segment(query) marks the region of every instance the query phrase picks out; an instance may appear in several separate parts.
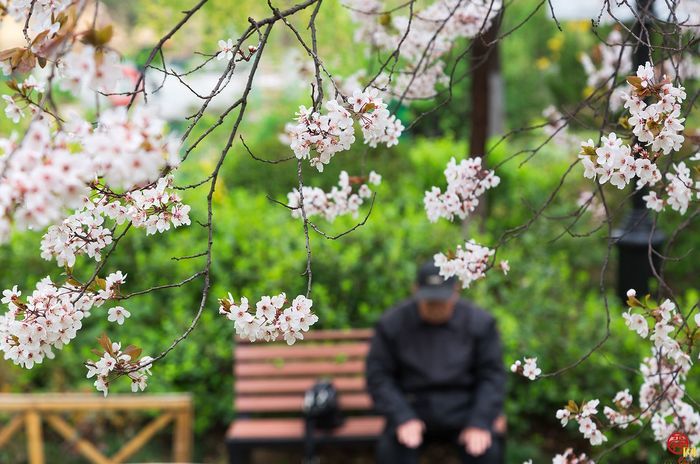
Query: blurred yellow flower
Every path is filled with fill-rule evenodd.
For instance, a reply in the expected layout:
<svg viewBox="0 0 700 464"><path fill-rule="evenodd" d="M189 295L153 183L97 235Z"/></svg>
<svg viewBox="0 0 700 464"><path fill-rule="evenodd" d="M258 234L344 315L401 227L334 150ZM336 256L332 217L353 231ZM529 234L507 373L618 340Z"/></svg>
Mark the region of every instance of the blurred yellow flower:
<svg viewBox="0 0 700 464"><path fill-rule="evenodd" d="M568 21L565 23L565 29L569 31L576 32L586 32L590 31L591 27L591 20L579 20L577 21Z"/></svg>
<svg viewBox="0 0 700 464"><path fill-rule="evenodd" d="M564 42L564 34L559 33L547 40L547 46L552 52L556 54L562 49Z"/></svg>
<svg viewBox="0 0 700 464"><path fill-rule="evenodd" d="M539 70L543 70L548 68L551 64L551 61L546 57L541 57L536 60L536 66Z"/></svg>

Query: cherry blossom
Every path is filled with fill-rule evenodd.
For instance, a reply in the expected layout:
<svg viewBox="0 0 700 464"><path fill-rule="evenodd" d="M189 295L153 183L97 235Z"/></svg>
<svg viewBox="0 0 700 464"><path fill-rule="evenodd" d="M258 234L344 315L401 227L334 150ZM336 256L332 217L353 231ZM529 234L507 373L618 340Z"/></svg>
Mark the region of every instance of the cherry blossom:
<svg viewBox="0 0 700 464"><path fill-rule="evenodd" d="M101 261L101 251L113 242L112 229L105 226L105 218L110 219L118 226L128 221L138 228L145 228L148 235L167 230L172 226L177 227L190 224L189 213L190 209L189 205L182 204L179 195L167 189L172 185L172 176L167 176L158 180L152 188L137 189L120 196L112 192L102 194L90 200L85 198L83 207L57 225L49 227L41 242L41 256L48 261L55 258L58 265L72 267L78 255L85 254L96 261Z"/></svg>
<svg viewBox="0 0 700 464"><path fill-rule="evenodd" d="M42 363L45 357L51 359L55 356L53 349L60 349L74 338L82 326L82 319L89 316L92 306L102 304L95 294L69 283L59 286L47 277L40 281L30 296L24 301L20 299L21 294L15 285L11 290L3 291L2 303L8 305L8 311L0 317L0 350L4 352L4 358L30 370L34 364Z"/></svg>
<svg viewBox="0 0 700 464"><path fill-rule="evenodd" d="M255 304L255 314L250 312L251 308L247 298L241 297L237 305L229 292L228 298L220 299L219 313L225 315L229 320L234 321L234 327L238 336L254 341L261 339L268 341L275 340L280 336L290 345L294 344L296 340L303 339L303 332L308 331L313 324L318 321L318 317L311 312L312 300L299 295L289 304L284 293L273 296L264 296Z"/></svg>
<svg viewBox="0 0 700 464"><path fill-rule="evenodd" d="M17 124L24 115L22 110L16 103L12 97L7 95L2 95L3 101L4 99L6 103L5 112L5 116L9 119L14 123Z"/></svg>
<svg viewBox="0 0 700 464"><path fill-rule="evenodd" d="M523 360L524 362L517 360L512 364L510 368L512 372L519 374L531 380L535 380L541 373L541 369L537 365L537 357L530 358L526 356Z"/></svg>
<svg viewBox="0 0 700 464"><path fill-rule="evenodd" d="M449 162L444 172L447 182L447 187L444 193L437 187L432 187L431 191L426 191L424 198L424 205L430 222L435 222L442 217L452 221L456 215L459 219L464 219L476 209L479 203L479 197L487 190L496 186L500 183L500 179L492 170L482 169L482 161L480 157L464 159L458 165L454 157Z"/></svg>
<svg viewBox="0 0 700 464"><path fill-rule="evenodd" d="M104 334L99 340L104 352L95 352L102 357L97 361L87 361L85 364L88 370L86 378L96 377L94 384L95 388L107 396L110 384L110 376L114 378L121 375L126 375L131 381L132 392L142 391L146 389L148 377L151 373L150 368L154 359L149 356L141 356L141 349L132 345L122 349L121 343L112 341Z"/></svg>
<svg viewBox="0 0 700 464"><path fill-rule="evenodd" d="M661 212L664 208L665 203L663 199L658 197L656 191L651 191L642 197L646 204L647 208L657 212Z"/></svg>
<svg viewBox="0 0 700 464"><path fill-rule="evenodd" d="M633 398L628 389L617 392L612 402L618 407L618 411L608 406L605 406L603 412L610 423L613 426L623 429L627 428L630 424L643 425L642 421L634 414L630 412L633 402Z"/></svg>
<svg viewBox="0 0 700 464"><path fill-rule="evenodd" d="M657 212L663 211L667 205L673 210L682 215L686 213L692 201L700 198L700 180L695 180L692 175L693 171L683 162L672 164L672 171L665 174L665 179L660 182L661 186L658 191L649 191L643 198L648 208ZM691 157L688 161L692 162L697 161Z"/></svg>
<svg viewBox="0 0 700 464"><path fill-rule="evenodd" d="M643 198L648 208L660 213L666 205L684 215L692 198L693 188L696 183L691 177L690 171L683 162L673 165L674 172L667 172L664 180L656 164L659 158L681 148L683 141L684 119L680 117L681 105L687 96L683 87L676 87L664 76L660 81L656 82L654 69L649 62L638 68L636 75L628 77L629 93L625 93L622 97L631 116L628 120L634 134L640 143L633 146L626 145L614 132L601 138L601 147L596 147L592 140L582 143L579 157L584 167L584 177L595 180L602 184L609 182L621 190L636 178L636 187L661 185L666 195L665 199L655 191L648 192Z"/></svg>
<svg viewBox="0 0 700 464"><path fill-rule="evenodd" d="M164 133L165 121L155 116L151 108L140 106L128 114L125 107L116 108L101 113L96 130L88 132L82 140L86 154L94 160L97 172L112 189L121 188L129 189L153 181L161 177L163 169L176 167L179 163L179 144L175 139L167 137Z"/></svg>
<svg viewBox="0 0 700 464"><path fill-rule="evenodd" d="M55 257L58 266L74 267L77 254L86 254L97 261L101 260L101 250L111 244L113 240L111 231L104 227L104 218L93 210L81 210L67 218L59 225L51 226L42 238L41 245L41 256L48 261Z"/></svg>
<svg viewBox="0 0 700 464"><path fill-rule="evenodd" d="M642 301L636 298L636 293L632 288L628 293L628 304L630 308L625 319L638 321L627 324L630 329L635 331L644 339L647 335L647 318L653 318L655 322L649 340L653 343L651 347L651 356L645 357L640 367L643 380L639 393L639 418L650 420L655 440L661 442L664 447L669 435L677 430L684 430L692 443L700 443L700 415L689 402L684 401L685 391L684 382L693 362L684 347L689 345L677 336L685 334L683 330L684 323L683 318L672 301L667 299L657 306L649 302L648 296ZM605 414L611 422L623 428L632 421L641 424L630 411L632 396L627 391L618 393L613 401L621 408L621 412L606 409ZM696 317L695 322L697 327L700 318Z"/></svg>
<svg viewBox="0 0 700 464"><path fill-rule="evenodd" d="M355 35L355 41L369 44L374 48L390 53L397 49L401 43L401 56L404 66L396 68L396 75L391 79L386 76L380 76L381 83L375 83L376 87L386 88L390 95L413 99L431 98L436 95L438 86L449 84L449 76L445 73L442 58L450 51L457 40L465 38L472 38L481 32L488 30L503 4L499 1L481 0L465 2L458 0L437 0L422 9L420 14L410 18L397 14L387 15L381 14L389 8L381 0L344 0L358 26Z"/></svg>
<svg viewBox="0 0 700 464"><path fill-rule="evenodd" d="M680 118L681 103L685 100L686 94L683 87L676 87L664 76L660 82L656 82L653 68L649 62L639 67L636 75L628 78L631 91L622 95L626 107L630 112L629 124L633 126L633 132L641 142L651 146L651 150L655 152L661 151L665 155L679 150L684 140L682 133L684 118ZM651 103L645 101L650 98L657 100Z"/></svg>
<svg viewBox="0 0 700 464"><path fill-rule="evenodd" d="M587 89L594 90L601 87L607 89L612 88L616 81L612 77L624 75L632 71L632 48L629 44L625 46L623 37L619 30L613 29L602 44L597 46L593 55L582 54L580 58L581 63L587 76ZM615 112L621 107L623 90L615 86L609 99L610 106Z"/></svg>
<svg viewBox="0 0 700 464"><path fill-rule="evenodd" d="M225 59L230 61L233 57L233 51L234 45L233 40L230 38L226 40L219 40L218 43L219 51L215 58L219 61Z"/></svg>
<svg viewBox="0 0 700 464"><path fill-rule="evenodd" d="M597 398L586 402L578 406L574 401L570 401L565 408L556 411L556 418L560 420L562 427L565 427L569 421L573 421L577 422L579 426L579 430L583 435L593 446L600 445L608 439L600 430L596 421L597 408L600 402Z"/></svg>
<svg viewBox="0 0 700 464"><path fill-rule="evenodd" d="M323 216L326 220L331 221L340 216L350 214L354 217L358 216L359 208L364 204L365 199L372 197L372 191L367 184L379 185L381 181L381 176L372 170L367 178L350 177L346 171L342 171L339 177L338 186L332 188L330 192L325 192L320 188L304 186L302 190L304 201L304 210L308 218L318 215ZM302 212L300 207L301 199L298 189L294 189L288 196L288 206L291 210L292 218L302 218ZM360 184L357 193L353 193L353 185Z"/></svg>
<svg viewBox="0 0 700 464"><path fill-rule="evenodd" d="M119 55L114 51L101 48L96 48L90 45L84 45L80 50L73 49L58 61L58 67L59 86L64 90L68 90L77 93L85 89L103 92L112 92L117 91L122 75Z"/></svg>
<svg viewBox="0 0 700 464"><path fill-rule="evenodd" d="M440 269L440 275L447 279L453 276L457 276L462 283L462 288L469 288L471 283L484 277L488 266L488 261L495 251L486 247L479 245L474 240L469 240L462 245L458 245L457 250L453 253L446 255L442 253L438 253L434 255L434 265Z"/></svg>
<svg viewBox="0 0 700 464"><path fill-rule="evenodd" d="M95 130L85 120L75 119L62 130L53 127L48 118L42 115L33 120L21 144L17 144L13 138L0 139L0 232L0 242L6 241L12 224L19 229L42 228L63 219L67 208L79 208L90 191L90 184L97 178L107 183L111 189L132 189L157 180L164 170L174 168L179 162L178 151L179 143L163 134L164 122L152 114L150 110L140 107L128 114L123 107L102 112ZM175 216L177 222L188 224L186 208L178 207L165 216ZM133 193L137 197L145 194Z"/></svg>
<svg viewBox="0 0 700 464"><path fill-rule="evenodd" d="M347 106L336 100L330 100L325 103L326 114L322 114L302 105L297 113L296 124L285 126L286 137L290 142L290 146L298 159L309 159L311 165L322 171L336 153L348 150L355 141L354 119L358 121L362 131L365 143L375 148L380 142L389 146L396 145L404 128L400 121L390 113L375 89L370 89L365 92L357 92L350 98Z"/></svg>
<svg viewBox="0 0 700 464"><path fill-rule="evenodd" d="M556 454L552 461L552 464L595 464L593 460L588 457L585 453L582 453L577 456L574 452L572 448L568 448L563 454Z"/></svg>
<svg viewBox="0 0 700 464"><path fill-rule="evenodd" d="M119 325L123 325L125 318L130 317L131 313L119 305L108 310L108 322L115 322L119 324Z"/></svg>

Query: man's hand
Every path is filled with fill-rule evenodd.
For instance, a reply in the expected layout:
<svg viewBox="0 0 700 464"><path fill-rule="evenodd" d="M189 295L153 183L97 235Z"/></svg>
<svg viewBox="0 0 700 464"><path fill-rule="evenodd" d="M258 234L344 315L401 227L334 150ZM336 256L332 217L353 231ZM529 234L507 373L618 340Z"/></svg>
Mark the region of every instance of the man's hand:
<svg viewBox="0 0 700 464"><path fill-rule="evenodd" d="M420 419L412 419L403 423L397 427L396 432L398 441L403 445L409 448L418 448L422 442L422 437L425 425Z"/></svg>
<svg viewBox="0 0 700 464"><path fill-rule="evenodd" d="M489 430L473 427L469 427L462 430L459 439L459 443L464 445L467 453L476 456L482 455L491 445L492 436Z"/></svg>

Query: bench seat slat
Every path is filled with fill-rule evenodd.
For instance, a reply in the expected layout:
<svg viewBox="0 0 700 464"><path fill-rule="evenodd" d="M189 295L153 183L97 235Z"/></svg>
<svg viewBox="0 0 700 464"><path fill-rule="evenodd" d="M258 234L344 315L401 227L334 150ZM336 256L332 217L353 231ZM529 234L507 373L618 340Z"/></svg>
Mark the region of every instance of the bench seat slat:
<svg viewBox="0 0 700 464"><path fill-rule="evenodd" d="M297 359L334 359L339 357L354 358L363 358L367 355L369 348L368 343L354 343L350 344L318 345L304 344L290 346L284 346L246 345L238 347L235 352L235 358L236 362L242 361L280 359L290 360Z"/></svg>
<svg viewBox="0 0 700 464"><path fill-rule="evenodd" d="M306 378L290 378L283 381L266 379L240 379L235 383L237 395L264 395L284 393L295 393L301 395L315 384L318 379L314 375ZM336 377L332 381L336 389L341 393L356 392L364 392L366 388L364 377L358 376L356 377Z"/></svg>
<svg viewBox="0 0 700 464"><path fill-rule="evenodd" d="M303 394L291 395L265 397L237 397L235 401L235 410L240 413L246 413L301 412L303 404ZM365 411L372 409L372 403L368 394L364 393L340 395L339 399L341 410Z"/></svg>
<svg viewBox="0 0 700 464"><path fill-rule="evenodd" d="M271 363L236 363L234 371L236 378L253 377L274 377L311 376L352 374L359 375L364 373L364 361L348 361L339 363L335 362L284 362L279 365Z"/></svg>
<svg viewBox="0 0 700 464"><path fill-rule="evenodd" d="M304 420L300 418L293 418L289 419L239 419L233 422L227 432L227 441L258 439L287 439L301 440L304 435ZM384 418L376 416L369 416L365 417L348 417L342 426L331 432L319 432L320 435L336 437L375 437L381 434L384 427Z"/></svg>

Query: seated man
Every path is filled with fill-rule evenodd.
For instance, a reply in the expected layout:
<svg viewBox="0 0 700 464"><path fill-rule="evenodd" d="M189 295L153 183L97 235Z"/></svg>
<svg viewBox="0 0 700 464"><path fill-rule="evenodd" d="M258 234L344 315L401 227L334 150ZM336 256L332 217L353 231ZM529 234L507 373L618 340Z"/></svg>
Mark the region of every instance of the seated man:
<svg viewBox="0 0 700 464"><path fill-rule="evenodd" d="M413 297L400 303L385 313L376 326L366 364L367 385L376 410L387 417L387 426L378 443L377 458L379 464L418 464L420 447L427 441L446 440L456 444L462 463L499 464L502 460L499 441L494 438L494 422L500 415L504 403L506 374L503 364L500 339L494 317L469 302L459 298L456 279L443 280L433 262L428 262L419 269Z"/></svg>

